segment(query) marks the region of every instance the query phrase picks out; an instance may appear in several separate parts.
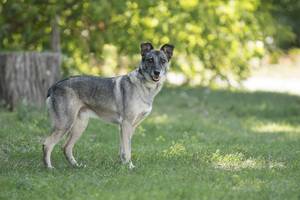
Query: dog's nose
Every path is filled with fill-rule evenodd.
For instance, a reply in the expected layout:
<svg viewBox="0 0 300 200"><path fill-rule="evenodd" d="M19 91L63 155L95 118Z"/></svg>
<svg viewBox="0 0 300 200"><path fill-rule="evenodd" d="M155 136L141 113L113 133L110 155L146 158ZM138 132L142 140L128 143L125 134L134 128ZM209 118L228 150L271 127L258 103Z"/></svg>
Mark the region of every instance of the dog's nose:
<svg viewBox="0 0 300 200"><path fill-rule="evenodd" d="M160 75L160 71L154 71L154 75L159 76Z"/></svg>

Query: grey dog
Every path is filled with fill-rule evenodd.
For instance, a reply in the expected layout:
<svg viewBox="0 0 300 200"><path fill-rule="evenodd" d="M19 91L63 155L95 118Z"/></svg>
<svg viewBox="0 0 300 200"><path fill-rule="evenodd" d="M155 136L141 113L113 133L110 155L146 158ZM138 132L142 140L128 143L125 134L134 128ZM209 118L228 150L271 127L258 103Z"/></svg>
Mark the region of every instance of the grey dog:
<svg viewBox="0 0 300 200"><path fill-rule="evenodd" d="M43 159L47 168L53 168L51 161L51 153L54 147L64 135L68 133L68 137L63 147L64 154L69 162L72 166L80 166L75 159L73 155L73 147L86 128L90 117L98 117L105 121L119 125L120 129L120 156L122 163L129 165L129 168L134 168L131 159L131 139L135 129L139 124L151 111L154 98L162 88L173 52L174 46L169 44L165 44L158 50L153 49L152 43L147 42L141 44L141 62L137 69L126 75L109 78L104 78L92 76L75 76L59 81L49 88L47 96L47 105L52 123L52 131L51 136L47 137L43 145Z"/></svg>

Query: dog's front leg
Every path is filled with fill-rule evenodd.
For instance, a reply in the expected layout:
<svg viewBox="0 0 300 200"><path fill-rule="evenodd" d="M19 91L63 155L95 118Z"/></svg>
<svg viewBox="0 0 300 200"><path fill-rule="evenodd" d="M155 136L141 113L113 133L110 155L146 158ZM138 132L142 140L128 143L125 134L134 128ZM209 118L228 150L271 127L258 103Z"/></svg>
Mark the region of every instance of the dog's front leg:
<svg viewBox="0 0 300 200"><path fill-rule="evenodd" d="M132 163L131 158L131 140L134 130L134 126L133 128L132 124L125 120L124 119L122 123L120 126L120 154L121 160L123 164L129 164L129 168L132 169L135 167Z"/></svg>

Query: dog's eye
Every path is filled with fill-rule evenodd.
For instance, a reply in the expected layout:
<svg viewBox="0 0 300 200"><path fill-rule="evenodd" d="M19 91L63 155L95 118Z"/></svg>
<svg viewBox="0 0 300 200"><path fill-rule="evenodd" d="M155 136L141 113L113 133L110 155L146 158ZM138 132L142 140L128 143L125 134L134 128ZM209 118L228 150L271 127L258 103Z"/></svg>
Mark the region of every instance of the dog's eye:
<svg viewBox="0 0 300 200"><path fill-rule="evenodd" d="M161 59L161 63L163 64L167 62L166 61L165 59Z"/></svg>
<svg viewBox="0 0 300 200"><path fill-rule="evenodd" d="M154 59L152 58L148 58L147 61L151 63L155 62L154 61Z"/></svg>

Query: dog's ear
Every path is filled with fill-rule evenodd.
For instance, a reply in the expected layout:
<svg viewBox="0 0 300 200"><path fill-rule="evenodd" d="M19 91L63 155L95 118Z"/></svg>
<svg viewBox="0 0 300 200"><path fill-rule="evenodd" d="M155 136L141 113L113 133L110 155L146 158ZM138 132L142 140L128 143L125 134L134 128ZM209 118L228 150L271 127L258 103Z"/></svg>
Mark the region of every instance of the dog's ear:
<svg viewBox="0 0 300 200"><path fill-rule="evenodd" d="M142 42L140 46L141 50L141 56L144 57L145 56L147 52L151 51L153 48L152 44L149 42L144 42L143 44Z"/></svg>
<svg viewBox="0 0 300 200"><path fill-rule="evenodd" d="M173 54L173 52L174 46L170 44L164 44L161 48L160 50L164 52L166 55L168 59L168 62L170 60Z"/></svg>

